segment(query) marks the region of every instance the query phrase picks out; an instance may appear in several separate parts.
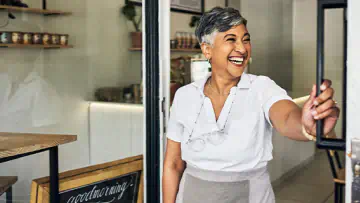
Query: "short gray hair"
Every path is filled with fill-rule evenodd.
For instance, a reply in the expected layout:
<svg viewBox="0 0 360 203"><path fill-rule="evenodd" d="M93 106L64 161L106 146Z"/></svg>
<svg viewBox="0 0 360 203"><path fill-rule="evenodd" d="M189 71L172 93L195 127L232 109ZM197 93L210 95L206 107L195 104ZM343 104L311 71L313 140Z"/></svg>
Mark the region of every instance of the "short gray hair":
<svg viewBox="0 0 360 203"><path fill-rule="evenodd" d="M248 21L243 17L241 15L239 11L233 8L228 7L224 8L219 7L215 7L209 11L205 12L200 19L198 26L196 27L195 34L200 44L205 43L212 45L215 35L219 32L225 32L235 26L243 24L246 26Z"/></svg>

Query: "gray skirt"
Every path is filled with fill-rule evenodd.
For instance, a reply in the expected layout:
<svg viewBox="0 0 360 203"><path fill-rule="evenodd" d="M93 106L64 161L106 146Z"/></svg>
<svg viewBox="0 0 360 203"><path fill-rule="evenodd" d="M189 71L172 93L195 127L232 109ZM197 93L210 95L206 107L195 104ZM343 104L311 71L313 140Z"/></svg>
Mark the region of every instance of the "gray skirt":
<svg viewBox="0 0 360 203"><path fill-rule="evenodd" d="M180 182L179 189L176 200L176 203L247 203L275 203L275 199L270 180L268 172L266 167L246 172L230 172L210 171L198 169L188 165L184 172Z"/></svg>

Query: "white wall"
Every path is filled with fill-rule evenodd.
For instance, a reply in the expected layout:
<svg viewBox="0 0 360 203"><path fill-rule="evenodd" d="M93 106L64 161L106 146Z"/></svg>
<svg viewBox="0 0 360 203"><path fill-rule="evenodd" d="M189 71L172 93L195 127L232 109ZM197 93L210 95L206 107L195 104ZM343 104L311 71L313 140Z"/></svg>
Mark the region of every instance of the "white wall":
<svg viewBox="0 0 360 203"><path fill-rule="evenodd" d="M351 141L353 138L360 139L360 124L360 107L359 102L360 94L359 96L360 85L358 77L360 74L360 72L358 60L360 57L358 49L360 45L360 28L359 24L360 18L360 1L356 0L348 0L348 43L347 74L347 153L351 153ZM352 171L351 160L347 155L346 164L346 202L351 202L351 195Z"/></svg>
<svg viewBox="0 0 360 203"><path fill-rule="evenodd" d="M302 1L294 1L293 20L293 91L298 93L302 96L308 94L311 89L312 85L315 81L316 67L316 37L317 1L309 0Z"/></svg>
<svg viewBox="0 0 360 203"><path fill-rule="evenodd" d="M286 90L291 91L292 87L292 58L291 54L292 46L291 42L292 40L292 1L286 0L273 0L269 1L251 0L241 0L240 9L241 7L241 13L248 21L248 29L251 36L252 44L252 54L253 62L250 66L250 73L261 75L266 75L273 79L277 83Z"/></svg>
<svg viewBox="0 0 360 203"><path fill-rule="evenodd" d="M121 12L121 8L125 5L125 1L108 0L104 2L96 0L82 1L70 1L72 0L60 1L52 0L47 2L50 8L54 8L73 11L73 15L66 17L60 17L46 18L46 26L55 32L68 32L71 36L71 42L75 45L75 49L58 53L56 52L47 52L46 57L55 69L69 69L62 75L65 78L69 71L79 71L80 77L88 80L83 84L87 86L86 94L87 100L93 100L94 90L99 87L118 86L122 87L132 84L141 84L141 51L133 52L127 49L131 47L130 32L135 30L131 22L127 20ZM141 12L141 7L135 7L139 16ZM61 76L56 74L57 79Z"/></svg>

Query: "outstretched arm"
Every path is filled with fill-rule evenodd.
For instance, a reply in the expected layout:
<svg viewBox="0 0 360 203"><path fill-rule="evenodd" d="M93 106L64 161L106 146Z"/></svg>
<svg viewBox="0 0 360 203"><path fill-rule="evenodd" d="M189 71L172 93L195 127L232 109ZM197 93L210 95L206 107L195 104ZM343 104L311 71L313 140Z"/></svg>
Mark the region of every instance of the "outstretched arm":
<svg viewBox="0 0 360 203"><path fill-rule="evenodd" d="M309 139L305 137L302 131L303 127L306 132L311 135L316 135L316 121L320 119L324 119L324 135L328 134L332 131L336 124L340 111L333 99L334 94L334 90L331 86L331 80L325 80L321 87L322 93L316 98L316 86L314 85L311 92L309 99L305 103L302 109L292 101L286 100L281 100L272 105L269 112L271 122L275 129L281 134L290 138L290 139L302 141L308 141Z"/></svg>

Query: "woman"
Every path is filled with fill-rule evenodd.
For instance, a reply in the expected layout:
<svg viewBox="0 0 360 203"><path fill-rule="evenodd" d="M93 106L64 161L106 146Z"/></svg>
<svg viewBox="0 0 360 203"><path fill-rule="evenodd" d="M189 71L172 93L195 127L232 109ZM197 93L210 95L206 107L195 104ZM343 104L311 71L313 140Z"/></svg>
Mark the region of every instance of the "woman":
<svg viewBox="0 0 360 203"><path fill-rule="evenodd" d="M331 87L331 81L325 80L321 87L322 93L316 98L316 87L313 86L310 96L302 110L294 103L284 90L267 77L243 73L251 57L250 35L246 27L247 22L236 9L228 8L221 8L217 7L203 15L195 32L200 43L203 54L211 62L212 72L206 78L183 87L176 92L171 112L167 135L167 148L165 157L163 179L163 203L241 203L245 202L256 203L271 203L275 201L266 165L272 158L272 127L292 140L307 141L312 140L316 132L316 120L324 118L324 133L328 134L335 126L340 111L333 99L334 91Z"/></svg>

